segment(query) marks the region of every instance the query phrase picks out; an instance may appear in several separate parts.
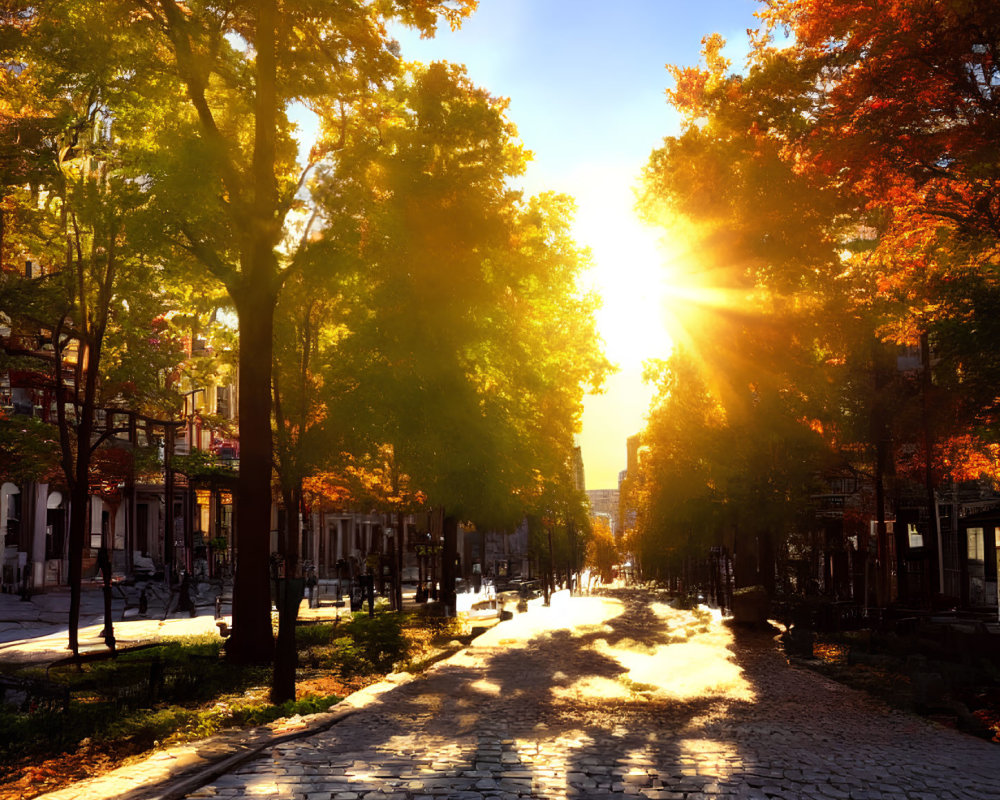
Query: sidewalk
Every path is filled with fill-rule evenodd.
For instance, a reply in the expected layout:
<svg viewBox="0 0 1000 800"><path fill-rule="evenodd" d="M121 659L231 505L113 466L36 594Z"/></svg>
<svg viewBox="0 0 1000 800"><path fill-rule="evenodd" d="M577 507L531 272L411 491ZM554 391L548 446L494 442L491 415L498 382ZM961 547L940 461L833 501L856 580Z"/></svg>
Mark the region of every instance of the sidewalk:
<svg viewBox="0 0 1000 800"><path fill-rule="evenodd" d="M419 676L407 673L394 673L377 683L355 692L324 713L280 719L268 725L247 729L231 729L206 739L166 748L151 754L138 761L39 797L45 800L177 800L257 757L267 749L326 731L353 714L370 706L391 690L416 680ZM560 615L560 608L569 598L569 592L558 592L553 597L553 607L544 609L540 598L528 603L533 614L518 614L502 628L521 638L551 624L551 617ZM442 651L442 666L465 653L465 648ZM302 616L332 615L334 609L308 609L303 607ZM489 634L494 637L500 626L492 626ZM435 670L437 663L422 674ZM150 620L146 624L155 625L160 623ZM185 623L180 619L167 621ZM475 642L487 640L481 636Z"/></svg>
<svg viewBox="0 0 1000 800"><path fill-rule="evenodd" d="M43 663L57 660L70 654L68 647L68 621L70 597L69 590L60 588L35 595L25 602L16 594L0 594L0 660L7 662L26 662ZM148 616L141 616L132 608L123 620L124 601L116 597L112 604L112 620L118 649L168 636L187 636L217 632L212 606L200 604L196 618L180 612L171 614L164 621L162 605L150 607ZM108 649L102 634L104 626L104 605L103 590L97 586L87 586L82 590L79 629L79 640L81 653Z"/></svg>
<svg viewBox="0 0 1000 800"><path fill-rule="evenodd" d="M0 661L23 663L46 663L68 656L68 619L70 596L68 588L63 587L38 594L25 601L15 594L0 594ZM172 611L164 618L164 602L152 597L146 615L140 615L137 608L126 608L122 597L114 597L112 604L112 617L117 649L122 649L168 637L218 634L214 593L206 590L196 597L196 617L190 617L186 612ZM81 653L106 650L107 646L101 634L104 628L104 590L97 584L88 584L82 590L79 632ZM312 609L304 598L298 616L299 623L328 622L350 615L349 606L338 608L328 603ZM491 624L497 612L477 612L471 609L477 595L459 595L459 610L470 623L478 626ZM222 606L222 620L231 625L231 605L227 600ZM404 593L404 608L417 607L413 600L413 591Z"/></svg>

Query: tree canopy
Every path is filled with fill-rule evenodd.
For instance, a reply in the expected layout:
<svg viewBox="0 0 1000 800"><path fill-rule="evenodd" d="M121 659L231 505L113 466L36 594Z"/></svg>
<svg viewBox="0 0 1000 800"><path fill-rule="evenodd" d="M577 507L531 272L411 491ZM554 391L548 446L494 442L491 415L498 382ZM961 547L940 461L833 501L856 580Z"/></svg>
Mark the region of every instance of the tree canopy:
<svg viewBox="0 0 1000 800"><path fill-rule="evenodd" d="M549 477L566 470L585 386L600 383L607 366L594 347L594 299L579 292L577 279L587 260L568 236L572 206L566 198L545 196L524 200L508 183L522 172L526 155L505 112L507 103L472 85L461 68L444 63L417 68L396 84L384 118L368 137L360 137L326 176L320 192L335 240L356 243L350 258L359 266L346 327L335 354L339 387L331 422L349 427L348 437L370 451L390 443L399 465L434 505L444 505L452 515L487 525L511 526L524 510L522 494L541 473ZM354 226L345 232L337 226L346 222Z"/></svg>
<svg viewBox="0 0 1000 800"><path fill-rule="evenodd" d="M766 507L795 506L808 516L786 515L785 525L809 525L809 490L795 479L799 469L819 475L839 464L871 477L881 498L883 477L895 467L895 479L926 483L928 493L942 478L996 477L994 349L981 345L991 334L997 247L996 208L997 24L987 2L948 4L919 0L884 3L773 0L764 4L745 71L732 73L719 36L705 38L703 66L668 68L675 85L666 94L682 117L682 131L653 153L644 176L643 208L652 221L665 218L695 241L690 296L706 298L684 333L687 352L699 364L693 375L683 360L671 362L647 430L649 474L656 476L646 509L650 519L664 523L656 492L694 480L699 496L722 493L732 503L735 484L720 481L713 470L739 462L745 492L764 474L774 494ZM706 441L693 442L713 475L683 468L688 456L672 437L691 436L680 422L691 414L676 384L680 379L693 397L712 396L734 432L750 424L746 434L719 452ZM893 368L900 347L924 353L915 372ZM744 505L743 519L760 519L759 511ZM680 491L670 510L677 513L688 493ZM799 467L769 471L785 460ZM699 424L706 437L718 422Z"/></svg>

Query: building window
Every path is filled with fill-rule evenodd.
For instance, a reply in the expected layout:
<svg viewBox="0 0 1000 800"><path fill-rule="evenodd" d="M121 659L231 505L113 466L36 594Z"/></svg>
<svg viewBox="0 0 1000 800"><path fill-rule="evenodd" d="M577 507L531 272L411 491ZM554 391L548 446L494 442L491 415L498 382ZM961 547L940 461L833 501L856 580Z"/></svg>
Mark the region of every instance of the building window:
<svg viewBox="0 0 1000 800"><path fill-rule="evenodd" d="M106 545L104 543L109 541L109 536L111 521L109 512L103 510L99 510L100 516L99 528L91 528L90 547L93 549L98 549Z"/></svg>
<svg viewBox="0 0 1000 800"><path fill-rule="evenodd" d="M228 386L219 386L216 390L216 413L227 419L231 418L230 407L231 407L230 390Z"/></svg>
<svg viewBox="0 0 1000 800"><path fill-rule="evenodd" d="M980 562L984 562L985 558L984 543L984 529L980 527L967 529L967 557L969 561Z"/></svg>

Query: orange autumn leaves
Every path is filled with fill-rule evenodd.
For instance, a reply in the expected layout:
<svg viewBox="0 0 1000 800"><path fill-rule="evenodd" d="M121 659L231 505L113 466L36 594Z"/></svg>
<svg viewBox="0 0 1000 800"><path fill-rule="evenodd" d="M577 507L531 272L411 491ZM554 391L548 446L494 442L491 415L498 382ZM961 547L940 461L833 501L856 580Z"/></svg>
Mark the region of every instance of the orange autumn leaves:
<svg viewBox="0 0 1000 800"><path fill-rule="evenodd" d="M303 496L307 506L329 510L338 510L362 508L384 513L389 512L411 513L424 507L427 499L424 492L414 489L409 476L398 471L392 447L386 445L374 456L360 458L347 453L341 454L342 465L339 469L320 471L303 479Z"/></svg>
<svg viewBox="0 0 1000 800"><path fill-rule="evenodd" d="M750 379L789 403L792 416L816 421L831 450L856 453L871 445L873 407L893 402L894 441L920 440L922 387L914 376L896 375L892 400L876 397L872 353L931 341L933 384L930 401L934 438L931 464L936 480L998 479L1000 360L992 358L1000 328L991 322L1000 312L1000 175L995 143L1000 140L1000 26L994 2L913 0L767 0L758 15L762 25L750 34L750 59L733 72L719 35L705 37L701 66L667 67L674 84L666 96L682 116L682 133L653 154L645 175L646 208L664 207L700 233L690 269L699 280L750 288L763 300L705 318L689 337L713 384L743 386ZM898 448L900 475L927 466L922 449ZM772 348L775 359L761 358L775 334L787 344ZM733 364L750 364L747 375L733 376Z"/></svg>

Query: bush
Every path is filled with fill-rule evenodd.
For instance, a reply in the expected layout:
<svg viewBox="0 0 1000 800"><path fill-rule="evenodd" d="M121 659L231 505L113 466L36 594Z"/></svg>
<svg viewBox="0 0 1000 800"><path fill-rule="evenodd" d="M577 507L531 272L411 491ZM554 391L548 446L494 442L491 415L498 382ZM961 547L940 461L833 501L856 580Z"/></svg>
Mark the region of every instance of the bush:
<svg viewBox="0 0 1000 800"><path fill-rule="evenodd" d="M391 671L396 664L407 659L410 651L410 643L404 632L404 618L397 614L385 613L370 617L364 614L357 614L343 625L318 625L301 628L305 636L297 635L297 642L305 652L305 661L315 667L334 670L344 677L365 676Z"/></svg>
<svg viewBox="0 0 1000 800"><path fill-rule="evenodd" d="M65 685L71 693L72 700L67 710L33 709L18 711L0 707L0 764L8 766L26 758L55 756L76 750L81 742L120 743L129 751L143 749L178 732L203 733L198 711L182 707L181 703L192 705L226 693L242 693L248 686L266 681L266 673L258 668L236 668L221 661L221 641L212 636L164 641L156 646L123 651L114 659L49 669L47 680ZM210 725L206 735L219 727ZM32 671L27 670L21 675L30 676Z"/></svg>
<svg viewBox="0 0 1000 800"><path fill-rule="evenodd" d="M347 627L357 649L362 653L365 660L372 664L376 671L388 671L398 662L406 659L410 649L410 643L403 631L403 618L396 614L381 614L373 617L361 615L355 616Z"/></svg>
<svg viewBox="0 0 1000 800"><path fill-rule="evenodd" d="M306 650L312 647L328 645L333 641L335 634L340 626L334 623L318 623L320 624L302 625L296 627L296 645L299 650Z"/></svg>

